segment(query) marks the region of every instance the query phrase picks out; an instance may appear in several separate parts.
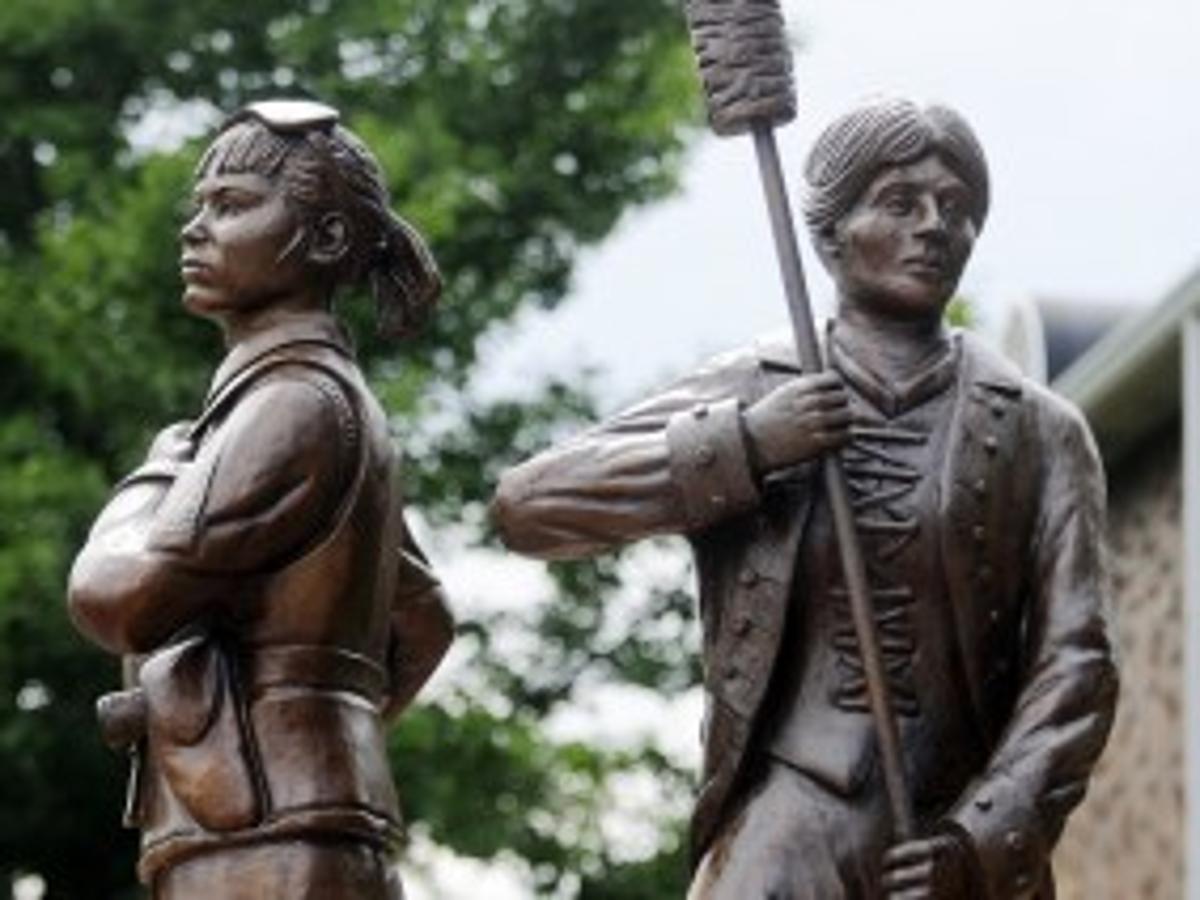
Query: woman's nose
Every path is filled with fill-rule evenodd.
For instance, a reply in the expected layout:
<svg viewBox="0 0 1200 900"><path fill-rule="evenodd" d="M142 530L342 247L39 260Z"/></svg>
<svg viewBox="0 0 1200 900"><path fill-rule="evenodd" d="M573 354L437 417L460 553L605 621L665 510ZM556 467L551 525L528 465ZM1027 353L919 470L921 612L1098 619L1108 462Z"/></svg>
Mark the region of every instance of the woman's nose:
<svg viewBox="0 0 1200 900"><path fill-rule="evenodd" d="M204 220L205 212L202 208L196 212L183 226L180 233L180 241L186 245L193 245L202 241L207 235L207 226Z"/></svg>
<svg viewBox="0 0 1200 900"><path fill-rule="evenodd" d="M948 227L940 205L936 197L930 195L920 197L918 201L919 215L916 231L918 235L924 236L936 234L945 235Z"/></svg>

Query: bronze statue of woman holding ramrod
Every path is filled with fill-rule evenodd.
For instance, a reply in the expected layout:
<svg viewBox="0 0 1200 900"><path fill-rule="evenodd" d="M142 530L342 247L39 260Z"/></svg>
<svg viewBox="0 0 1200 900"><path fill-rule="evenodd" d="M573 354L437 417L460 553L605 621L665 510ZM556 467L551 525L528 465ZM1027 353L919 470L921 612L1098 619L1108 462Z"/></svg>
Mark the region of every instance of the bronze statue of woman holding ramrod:
<svg viewBox="0 0 1200 900"><path fill-rule="evenodd" d="M872 99L835 120L820 134L807 160L804 214L811 238L837 292L837 314L821 336L812 320L773 128L794 118L798 105L779 0L684 0L712 126L719 135L752 134L791 315L791 331L727 353L611 419L507 472L493 504L501 533L514 550L551 558L584 556L655 534L681 534L691 542L698 578L706 705L702 783L692 819L693 900L1048 900L1055 894L1049 859L1070 812L1080 801L1111 727L1118 682L1107 602L1103 553L1104 477L1088 427L1077 409L1030 380L972 335L947 329L943 318L989 210L990 182L984 153L970 125L951 108L890 98Z"/></svg>
<svg viewBox="0 0 1200 900"><path fill-rule="evenodd" d="M695 873L690 900L1006 900L1053 897L1049 858L1069 812L1078 804L1111 725L1117 684L1102 562L1104 479L1093 442L1081 415L968 333L948 329L942 319L989 209L987 162L970 126L951 109L886 98L866 103L836 120L819 137L807 162L805 219L837 291L838 307L824 339L828 371L805 372L787 334L727 353L611 419L505 473L493 507L504 539L514 550L545 558L579 558L656 534L682 534L691 542L698 576L706 700L703 775L692 824ZM840 453L869 583L871 605L917 829L915 836L895 841L867 699L867 682L826 493L816 465L829 452Z"/></svg>
<svg viewBox="0 0 1200 900"><path fill-rule="evenodd" d="M441 287L438 273L419 234L391 211L381 171L368 149L322 103L277 101L250 105L227 121L197 167L194 213L181 232L184 306L221 326L228 350L197 417L162 430L143 464L118 485L75 562L70 581L70 611L80 630L109 651L125 655L127 689L101 701L101 721L110 744L130 749L135 761L126 820L143 832L139 875L159 900L382 900L402 895L388 853L398 827L397 801L385 753L383 722L404 708L444 654L452 631L439 586L405 527L386 415L367 387L331 305L339 287L363 285L375 296L382 333L396 338L412 334L426 321Z"/></svg>

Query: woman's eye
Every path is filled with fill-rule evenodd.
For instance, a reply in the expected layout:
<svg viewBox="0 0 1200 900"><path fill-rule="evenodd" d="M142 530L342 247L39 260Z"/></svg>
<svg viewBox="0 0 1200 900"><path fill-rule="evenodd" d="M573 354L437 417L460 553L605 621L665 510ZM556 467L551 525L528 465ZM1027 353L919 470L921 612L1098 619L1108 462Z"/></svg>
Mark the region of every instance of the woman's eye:
<svg viewBox="0 0 1200 900"><path fill-rule="evenodd" d="M942 216L948 221L956 223L962 221L965 216L964 206L960 200L946 200L941 205Z"/></svg>
<svg viewBox="0 0 1200 900"><path fill-rule="evenodd" d="M904 215L910 212L913 206L912 197L905 193L893 193L885 199L885 207L888 211L898 215Z"/></svg>
<svg viewBox="0 0 1200 900"><path fill-rule="evenodd" d="M221 216L230 215L246 210L255 205L256 198L247 195L228 193L222 193L212 198L209 202L209 206L215 215Z"/></svg>

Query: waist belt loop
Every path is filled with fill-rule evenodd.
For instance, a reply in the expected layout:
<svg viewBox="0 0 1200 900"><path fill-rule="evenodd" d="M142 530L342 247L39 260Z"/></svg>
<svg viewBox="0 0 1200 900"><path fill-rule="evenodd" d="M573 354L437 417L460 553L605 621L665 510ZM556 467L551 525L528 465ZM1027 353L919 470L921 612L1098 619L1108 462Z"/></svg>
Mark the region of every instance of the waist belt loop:
<svg viewBox="0 0 1200 900"><path fill-rule="evenodd" d="M316 645L288 645L284 646L248 647L243 650L242 668L247 686L253 691L274 687L302 687L353 692L362 696L374 704L381 702L386 686L386 676L382 667L364 655L350 651Z"/></svg>

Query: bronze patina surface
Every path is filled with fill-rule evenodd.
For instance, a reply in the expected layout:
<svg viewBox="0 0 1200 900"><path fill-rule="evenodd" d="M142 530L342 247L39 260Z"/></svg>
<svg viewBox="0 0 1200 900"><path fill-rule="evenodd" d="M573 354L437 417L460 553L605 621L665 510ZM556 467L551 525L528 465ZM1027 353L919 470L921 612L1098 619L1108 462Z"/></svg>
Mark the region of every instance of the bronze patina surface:
<svg viewBox="0 0 1200 900"><path fill-rule="evenodd" d="M972 335L947 328L942 319L987 214L990 184L984 154L967 122L947 108L884 98L856 108L826 128L807 161L806 221L838 292L837 314L825 333L826 373L803 372L791 336L769 337L721 356L627 410L505 473L493 502L496 521L511 548L548 559L587 556L655 534L685 534L693 548L698 577L707 706L702 785L693 816L694 900L889 898L1048 898L1054 894L1049 858L1069 812L1078 804L1111 725L1117 690L1103 558L1104 478L1088 428L1075 408L1022 375ZM819 466L823 453L840 453L870 586L870 598L918 835L896 841L866 701L866 682Z"/></svg>
<svg viewBox="0 0 1200 900"><path fill-rule="evenodd" d="M228 349L196 418L164 428L141 465L118 485L74 563L69 586L70 613L84 634L125 661L126 690L101 699L100 716L106 739L134 756L126 823L143 832L139 873L156 898L388 898L401 895L387 856L399 818L383 740L386 720L403 709L441 660L452 634L438 582L406 529L386 416L367 386L330 304L340 285L369 284L378 306L381 328L397 337L416 330L432 309L441 281L418 233L391 212L381 172L369 150L320 103L277 101L249 106L227 122L197 167L194 214L181 232L184 306L222 327Z"/></svg>

